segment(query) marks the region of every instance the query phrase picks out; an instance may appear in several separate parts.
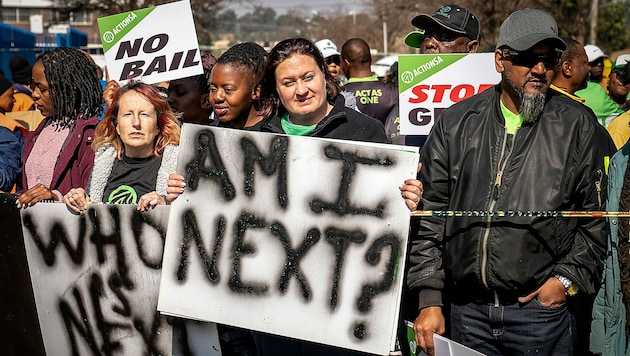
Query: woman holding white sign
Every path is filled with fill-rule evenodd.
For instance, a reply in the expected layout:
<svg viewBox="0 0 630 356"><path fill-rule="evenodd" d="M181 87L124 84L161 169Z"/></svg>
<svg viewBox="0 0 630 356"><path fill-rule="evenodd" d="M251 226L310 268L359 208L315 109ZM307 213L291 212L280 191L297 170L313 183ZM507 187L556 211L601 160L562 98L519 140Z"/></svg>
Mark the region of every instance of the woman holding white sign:
<svg viewBox="0 0 630 356"><path fill-rule="evenodd" d="M103 102L102 91L95 66L84 53L76 49L64 47L58 47L41 55L33 65L32 74L35 87L32 96L37 108L45 118L35 130L29 133L25 140L24 146L22 180L24 190L17 201L18 207L29 207L42 200L59 201L74 186L87 185L94 158L94 153L90 146L94 137L94 130L98 122L97 117L102 111Z"/></svg>
<svg viewBox="0 0 630 356"><path fill-rule="evenodd" d="M267 118L254 127L260 131L302 136L308 136L380 143L390 143L381 122L345 106L344 98L337 82L327 69L327 65L320 51L311 41L301 38L293 38L280 41L271 51L267 60L267 65L261 88L262 105L261 112ZM417 209L422 193L422 183L414 178L406 181L400 187L405 202L411 211Z"/></svg>
<svg viewBox="0 0 630 356"><path fill-rule="evenodd" d="M311 41L299 37L280 41L270 52L261 90L262 104L261 113L270 119L263 121L258 127L261 131L303 136L309 136L381 143L389 143L382 124L377 120L345 107L340 87L328 70L322 54Z"/></svg>
<svg viewBox="0 0 630 356"><path fill-rule="evenodd" d="M313 43L305 39L289 39L279 43L271 50L261 89L262 107L259 114L269 117L251 128L255 130L284 134L381 143L388 143L382 123L346 107L344 98L336 81L329 73L322 54ZM361 353L344 349L256 333L258 355L356 355ZM422 194L422 183L415 179L408 179L400 186L401 194L410 210L416 210ZM168 190L170 198L174 199L182 193L186 185L182 175L175 174L170 177ZM217 70L219 63L212 71Z"/></svg>
<svg viewBox="0 0 630 356"><path fill-rule="evenodd" d="M261 113L268 118L254 127L259 131L301 136L307 136L380 143L390 143L382 123L374 119L345 106L345 101L338 84L328 70L322 54L311 41L301 38L294 38L280 41L270 52L266 69L261 88L262 106ZM300 355L358 355L363 353L323 345L263 334L256 334L259 355L287 354ZM408 179L400 188L405 202L410 210L415 210L418 206L422 193L422 183L415 179Z"/></svg>
<svg viewBox="0 0 630 356"><path fill-rule="evenodd" d="M138 204L138 210L145 211L159 204L165 204L166 187L169 174L175 172L180 135L180 129L174 115L167 102L154 86L140 82L130 82L116 92L104 118L97 127L95 140L93 146L96 152L93 169L87 191L82 188L74 188L65 195L64 200L69 208L77 213L86 210L91 201L96 202Z"/></svg>
<svg viewBox="0 0 630 356"><path fill-rule="evenodd" d="M294 38L280 41L271 51L267 59L267 64L261 85L260 101L261 108L258 114L268 118L251 127L252 130L302 136L309 136L380 143L390 143L381 122L345 106L345 99L337 82L328 71L323 56L317 47L309 40L300 38ZM422 193L422 183L415 179L408 179L400 186L401 194L410 210L417 209ZM168 183L168 197L170 201L176 199L185 189L184 177L178 174L173 174Z"/></svg>

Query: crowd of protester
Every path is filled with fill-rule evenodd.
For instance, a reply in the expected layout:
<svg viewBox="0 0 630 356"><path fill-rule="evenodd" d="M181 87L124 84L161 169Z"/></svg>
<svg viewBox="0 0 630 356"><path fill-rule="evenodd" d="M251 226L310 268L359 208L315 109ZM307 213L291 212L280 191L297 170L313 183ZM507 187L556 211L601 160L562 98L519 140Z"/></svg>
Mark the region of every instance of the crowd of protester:
<svg viewBox="0 0 630 356"><path fill-rule="evenodd" d="M109 79L105 87L95 62L82 50L62 47L45 52L32 64L17 55L11 60L12 80L0 75L0 191L17 193L17 207L27 208L40 202L61 201L77 214L87 209L90 202L136 204L141 212L176 199L185 189L183 172L175 172L182 123L283 134L369 142L421 146L419 174L400 184L401 197L410 210L523 211L630 211L630 170L626 169L630 152L630 54L609 58L599 47L559 36L556 21L542 10L524 9L514 12L501 24L493 62L501 77L500 83L443 111L428 137L402 136L399 132L397 63L386 78L378 78L370 72L371 56L368 42L360 38L350 38L339 49L332 41L291 38L280 41L268 52L256 43L238 43L219 56L202 55L203 74L154 85L132 80L123 85ZM630 272L628 218L486 217L422 217L412 223L398 343L404 355L410 351L404 336L404 320L412 320L417 346L430 355L434 354L433 333L445 334L455 341L489 355L535 354L543 355L604 354L629 354ZM476 53L482 43L480 22L476 15L459 5L444 5L432 14L418 14L410 23L417 28L406 36L405 43L425 54ZM353 355L359 352L256 333L247 334L257 355ZM37 125L30 128L6 115L18 111L38 111L43 116ZM612 61L610 73L604 71L605 60Z"/></svg>

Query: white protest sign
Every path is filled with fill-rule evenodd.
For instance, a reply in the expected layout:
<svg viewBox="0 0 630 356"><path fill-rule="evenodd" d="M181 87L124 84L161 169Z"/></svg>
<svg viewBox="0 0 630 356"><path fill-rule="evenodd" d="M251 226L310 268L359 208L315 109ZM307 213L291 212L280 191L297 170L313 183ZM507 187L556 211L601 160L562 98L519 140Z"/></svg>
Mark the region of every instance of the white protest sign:
<svg viewBox="0 0 630 356"><path fill-rule="evenodd" d="M161 312L261 331L351 349L386 355L394 345L410 216L398 188L403 181L416 175L419 149L409 147L280 135L184 124L177 171L186 177L187 188L171 207L158 307Z"/></svg>
<svg viewBox="0 0 630 356"><path fill-rule="evenodd" d="M203 70L190 3L188 0L183 0L163 5L146 8L109 16L97 19L110 79L123 83L132 78L138 78L147 83L154 83L201 74Z"/></svg>
<svg viewBox="0 0 630 356"><path fill-rule="evenodd" d="M453 104L491 87L500 81L500 75L496 71L494 63L494 53L480 53L476 54L447 54L399 55L399 86L400 134L407 135L428 135L441 111L449 107Z"/></svg>
<svg viewBox="0 0 630 356"><path fill-rule="evenodd" d="M220 350L215 324L205 324L204 336L198 340L173 340L173 327L166 317L157 312L158 291L169 208L161 205L146 213L137 212L136 205L116 205L92 204L88 211L79 216L70 213L64 204L49 204L41 203L21 212L24 241L42 337L47 355L78 355L99 354L140 355L171 355L180 350L199 350L205 355L221 355L210 350ZM199 325L190 325L198 331Z"/></svg>
<svg viewBox="0 0 630 356"><path fill-rule="evenodd" d="M484 354L467 347L451 340L438 334L433 334L434 348L434 356L484 356ZM419 356L426 356L428 355L420 350Z"/></svg>

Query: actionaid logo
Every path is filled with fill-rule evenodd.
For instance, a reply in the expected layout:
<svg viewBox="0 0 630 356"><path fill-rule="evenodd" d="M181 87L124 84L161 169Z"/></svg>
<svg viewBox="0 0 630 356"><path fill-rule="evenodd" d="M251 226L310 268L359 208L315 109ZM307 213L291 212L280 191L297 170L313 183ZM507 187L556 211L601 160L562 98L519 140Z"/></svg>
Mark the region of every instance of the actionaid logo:
<svg viewBox="0 0 630 356"><path fill-rule="evenodd" d="M103 41L107 43L110 43L114 41L116 35L120 32L137 18L137 15L133 12L129 13L124 19L109 31L106 31L103 35Z"/></svg>

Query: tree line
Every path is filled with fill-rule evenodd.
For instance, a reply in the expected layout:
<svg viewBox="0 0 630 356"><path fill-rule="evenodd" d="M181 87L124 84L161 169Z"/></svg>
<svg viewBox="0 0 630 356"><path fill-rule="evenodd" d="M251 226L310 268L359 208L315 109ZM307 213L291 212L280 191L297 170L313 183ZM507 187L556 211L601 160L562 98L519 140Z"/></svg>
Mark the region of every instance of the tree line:
<svg viewBox="0 0 630 356"><path fill-rule="evenodd" d="M209 45L220 40L228 40L230 45L245 41L254 41L272 44L281 39L298 36L316 40L328 37L339 46L349 38L360 37L366 40L374 50L382 53L386 47L389 53L414 53L403 42L405 35L412 30L411 19L419 13L431 13L445 4L444 0L439 1L431 0L420 2L416 0L363 0L363 7L354 12L343 11L342 4L318 13L295 9L280 15L272 8L259 5L252 0L191 0L200 45ZM571 37L585 44L594 42L607 53L630 47L630 0L469 0L452 2L470 10L479 17L482 28L481 50L492 50L497 39L500 24L513 11L527 7L540 9L549 12L558 22L561 36ZM170 2L172 0L55 0L55 6L72 10L80 8L97 9L103 16ZM234 2L253 4L253 10L240 16L226 5Z"/></svg>

